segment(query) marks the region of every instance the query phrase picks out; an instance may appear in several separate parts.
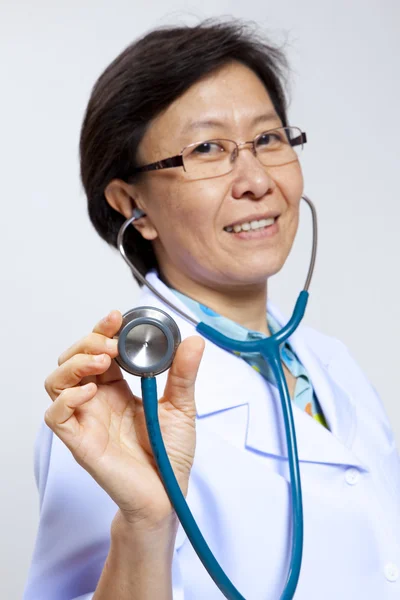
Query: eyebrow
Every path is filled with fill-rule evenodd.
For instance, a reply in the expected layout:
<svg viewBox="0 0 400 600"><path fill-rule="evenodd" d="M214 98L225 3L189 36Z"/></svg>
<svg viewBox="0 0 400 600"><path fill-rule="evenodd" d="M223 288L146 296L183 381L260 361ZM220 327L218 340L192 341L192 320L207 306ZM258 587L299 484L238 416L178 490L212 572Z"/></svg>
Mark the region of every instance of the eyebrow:
<svg viewBox="0 0 400 600"><path fill-rule="evenodd" d="M216 119L207 119L205 120L200 120L191 122L183 128L182 133L186 133L198 129L204 129L214 127L222 127L226 125L223 121ZM257 125L261 123L280 119L276 112L270 112L256 116L251 122L251 126Z"/></svg>

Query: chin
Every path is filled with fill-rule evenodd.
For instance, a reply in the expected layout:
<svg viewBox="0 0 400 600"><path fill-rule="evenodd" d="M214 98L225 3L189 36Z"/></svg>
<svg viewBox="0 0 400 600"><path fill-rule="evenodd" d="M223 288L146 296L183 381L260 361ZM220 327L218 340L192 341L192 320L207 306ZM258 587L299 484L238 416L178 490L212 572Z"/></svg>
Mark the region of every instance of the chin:
<svg viewBox="0 0 400 600"><path fill-rule="evenodd" d="M251 270L250 269L245 272L226 274L228 280L235 286L256 286L265 285L270 277L274 275L279 271L281 267L274 269L271 268L267 270L264 266L264 269Z"/></svg>
<svg viewBox="0 0 400 600"><path fill-rule="evenodd" d="M267 281L271 277L281 271L285 263L286 259L276 257L276 260L267 259L262 262L258 261L256 265L250 265L246 268L242 268L240 273L237 273L238 277L243 281L247 281L249 283L259 284Z"/></svg>

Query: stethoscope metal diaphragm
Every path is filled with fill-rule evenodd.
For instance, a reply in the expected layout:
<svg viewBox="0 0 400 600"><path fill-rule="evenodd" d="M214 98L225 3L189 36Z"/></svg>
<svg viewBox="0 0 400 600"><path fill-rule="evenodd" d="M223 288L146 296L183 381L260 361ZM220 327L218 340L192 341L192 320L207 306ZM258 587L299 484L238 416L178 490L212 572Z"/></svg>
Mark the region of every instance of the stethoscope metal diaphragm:
<svg viewBox="0 0 400 600"><path fill-rule="evenodd" d="M131 310L124 314L121 328L115 337L118 341L118 355L115 360L124 370L134 375L142 377L150 377L161 373L171 366L177 348L181 341L179 329L175 322L165 311L149 306L143 306Z"/></svg>

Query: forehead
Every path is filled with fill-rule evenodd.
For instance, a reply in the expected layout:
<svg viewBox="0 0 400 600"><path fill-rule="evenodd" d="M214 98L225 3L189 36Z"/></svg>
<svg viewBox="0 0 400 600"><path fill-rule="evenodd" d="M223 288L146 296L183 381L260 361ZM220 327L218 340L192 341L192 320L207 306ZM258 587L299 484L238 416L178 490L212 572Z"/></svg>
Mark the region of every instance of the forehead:
<svg viewBox="0 0 400 600"><path fill-rule="evenodd" d="M275 110L267 90L262 82L255 72L242 64L237 62L228 64L197 82L153 120L143 141L147 147L157 142L157 146L171 147L171 143L161 141L173 137L174 146L195 141L211 133L215 134L234 135L248 134L251 127L259 127L261 122L270 123L271 127L280 124L280 120Z"/></svg>

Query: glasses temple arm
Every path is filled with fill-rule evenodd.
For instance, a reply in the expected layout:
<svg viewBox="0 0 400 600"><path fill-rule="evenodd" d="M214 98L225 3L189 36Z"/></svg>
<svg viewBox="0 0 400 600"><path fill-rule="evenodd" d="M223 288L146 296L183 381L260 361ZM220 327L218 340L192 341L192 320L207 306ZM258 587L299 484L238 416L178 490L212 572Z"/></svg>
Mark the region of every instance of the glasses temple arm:
<svg viewBox="0 0 400 600"><path fill-rule="evenodd" d="M183 166L183 160L181 155L177 155L172 157L143 166L137 167L133 170L133 173L143 172L164 169L176 167Z"/></svg>
<svg viewBox="0 0 400 600"><path fill-rule="evenodd" d="M296 137L291 140L290 141L291 146L295 146L300 145L307 143L307 136L305 132L301 132L301 135L300 135Z"/></svg>

